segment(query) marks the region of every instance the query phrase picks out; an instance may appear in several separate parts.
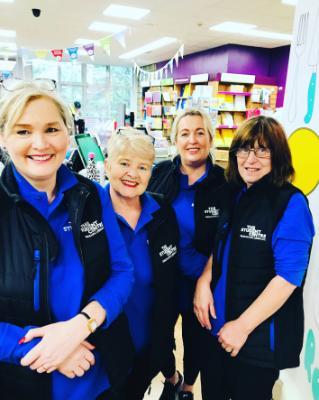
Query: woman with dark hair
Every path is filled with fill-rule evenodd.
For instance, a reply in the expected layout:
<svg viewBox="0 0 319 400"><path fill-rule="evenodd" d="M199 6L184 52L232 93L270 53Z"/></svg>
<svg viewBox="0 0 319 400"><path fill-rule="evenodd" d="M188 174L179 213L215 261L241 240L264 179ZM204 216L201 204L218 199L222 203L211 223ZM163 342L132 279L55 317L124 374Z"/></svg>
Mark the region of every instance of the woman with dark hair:
<svg viewBox="0 0 319 400"><path fill-rule="evenodd" d="M193 387L199 372L199 353L198 349L202 330L193 312L193 297L197 279L201 275L211 253L214 240L214 234L217 226L219 215L219 210L216 206L215 195L217 188L225 182L223 169L213 163L212 157L210 152L213 146L214 132L210 117L202 110L193 108L184 110L175 118L171 133L171 141L176 147L178 154L172 161L163 161L154 167L151 180L148 189L152 192L161 193L173 207L176 214L180 233L180 241L179 262L180 276L178 282L177 295L179 299L179 307L175 314L181 313L182 319L182 330L184 349L184 384L180 374L176 371L170 378L166 379L160 400L174 400L177 391L180 399L187 400L193 400Z"/></svg>
<svg viewBox="0 0 319 400"><path fill-rule="evenodd" d="M201 323L208 329L203 340L204 357L201 372L203 399L231 400L268 400L272 398L272 388L279 374L279 370L298 366L303 339L303 304L302 293L314 232L313 223L307 200L303 193L290 183L294 173L288 143L282 126L272 118L261 116L250 119L241 125L234 138L230 149L229 162L226 172L228 183L221 193L224 208L220 220L212 269L207 269L198 282L195 297L195 311ZM215 319L210 320L209 309L216 312Z"/></svg>

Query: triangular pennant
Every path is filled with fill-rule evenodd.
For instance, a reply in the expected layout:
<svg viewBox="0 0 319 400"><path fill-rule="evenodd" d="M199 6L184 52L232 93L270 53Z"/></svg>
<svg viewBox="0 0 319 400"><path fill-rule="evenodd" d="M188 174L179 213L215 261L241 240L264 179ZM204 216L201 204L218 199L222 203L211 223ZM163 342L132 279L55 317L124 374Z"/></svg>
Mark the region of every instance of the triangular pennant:
<svg viewBox="0 0 319 400"><path fill-rule="evenodd" d="M51 51L52 55L57 59L57 61L61 62L62 61L63 53L63 49L54 49L52 50Z"/></svg>
<svg viewBox="0 0 319 400"><path fill-rule="evenodd" d="M183 43L179 50L179 53L182 59L184 58L184 45Z"/></svg>
<svg viewBox="0 0 319 400"><path fill-rule="evenodd" d="M166 64L163 69L164 69L165 78L167 78L168 74L168 71L167 64Z"/></svg>
<svg viewBox="0 0 319 400"><path fill-rule="evenodd" d="M47 57L48 53L48 51L46 50L35 50L34 53L36 57L36 58L41 59L45 59Z"/></svg>
<svg viewBox="0 0 319 400"><path fill-rule="evenodd" d="M173 59L172 59L168 62L168 66L169 64L171 75L173 72Z"/></svg>
<svg viewBox="0 0 319 400"><path fill-rule="evenodd" d="M175 63L176 63L176 67L178 67L179 57L179 52L177 52L174 57Z"/></svg>
<svg viewBox="0 0 319 400"><path fill-rule="evenodd" d="M95 47L94 43L91 43L83 45L83 47L89 56L90 56L91 60L94 60Z"/></svg>
<svg viewBox="0 0 319 400"><path fill-rule="evenodd" d="M126 44L125 31L120 31L122 32L119 32L115 34L114 35L115 38L120 44L123 48L126 48Z"/></svg>
<svg viewBox="0 0 319 400"><path fill-rule="evenodd" d="M163 77L163 69L162 67L159 71L160 74L159 79L162 79Z"/></svg>
<svg viewBox="0 0 319 400"><path fill-rule="evenodd" d="M109 36L107 37L105 37L99 40L99 42L103 50L110 56L110 51L111 37Z"/></svg>
<svg viewBox="0 0 319 400"><path fill-rule="evenodd" d="M76 61L78 58L78 47L73 47L71 48L67 48L69 55L71 59L71 60Z"/></svg>

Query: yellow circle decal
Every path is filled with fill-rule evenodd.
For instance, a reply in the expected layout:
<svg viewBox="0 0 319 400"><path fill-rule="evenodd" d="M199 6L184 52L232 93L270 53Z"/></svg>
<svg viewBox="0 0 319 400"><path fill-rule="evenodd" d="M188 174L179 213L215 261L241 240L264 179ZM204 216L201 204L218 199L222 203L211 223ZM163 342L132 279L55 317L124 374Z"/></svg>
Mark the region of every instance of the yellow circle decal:
<svg viewBox="0 0 319 400"><path fill-rule="evenodd" d="M311 193L315 189L319 182L319 138L315 131L307 128L299 128L292 133L288 139L288 140L292 155L292 159L296 174L293 184L303 191L307 195Z"/></svg>

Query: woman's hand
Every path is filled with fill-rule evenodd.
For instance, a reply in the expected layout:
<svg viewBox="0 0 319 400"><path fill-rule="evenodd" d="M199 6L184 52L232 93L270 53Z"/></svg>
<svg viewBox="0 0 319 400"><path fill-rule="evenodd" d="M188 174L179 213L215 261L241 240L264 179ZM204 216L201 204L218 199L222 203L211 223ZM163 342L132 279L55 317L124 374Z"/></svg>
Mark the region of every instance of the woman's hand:
<svg viewBox="0 0 319 400"><path fill-rule="evenodd" d="M34 337L42 337L42 340L25 355L21 360L21 366L28 366L33 370L37 370L39 369L52 372L67 359L84 340L89 336L90 332L87 327L86 319L82 315L78 315L67 321L54 323L43 327L29 330L24 339L24 343L31 341Z"/></svg>
<svg viewBox="0 0 319 400"><path fill-rule="evenodd" d="M217 335L218 336L218 340L223 348L233 357L237 356L240 350L245 343L250 333L244 325L239 319L237 319L226 323L220 330Z"/></svg>
<svg viewBox="0 0 319 400"><path fill-rule="evenodd" d="M203 276L198 279L196 286L193 303L194 307L194 312L201 326L211 330L210 315L216 320L216 314L214 304L213 296L210 285L210 280Z"/></svg>
<svg viewBox="0 0 319 400"><path fill-rule="evenodd" d="M95 363L95 358L92 352L95 347L88 342L84 340L78 347L57 369L60 373L71 379L83 376ZM50 370L46 372L51 372Z"/></svg>

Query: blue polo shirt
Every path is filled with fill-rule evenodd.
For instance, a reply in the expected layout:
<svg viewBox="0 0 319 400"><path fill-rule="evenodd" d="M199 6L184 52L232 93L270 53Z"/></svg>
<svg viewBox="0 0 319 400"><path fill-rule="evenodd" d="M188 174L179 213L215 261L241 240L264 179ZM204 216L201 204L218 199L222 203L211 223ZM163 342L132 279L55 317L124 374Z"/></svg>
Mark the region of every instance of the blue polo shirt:
<svg viewBox="0 0 319 400"><path fill-rule="evenodd" d="M14 169L14 173L21 196L40 212L50 225L55 234L59 244L59 254L55 263L50 265L49 272L49 298L52 315L55 321L67 320L75 316L80 310L81 300L84 289L84 270L74 242L70 220L65 206L63 202L64 192L76 184L77 180L73 173L64 166L60 166L57 176L57 192L54 201L49 205L46 193L37 191ZM107 315L107 321L101 328L106 329L122 310L133 285L133 269L120 232L113 209L102 187L96 184L100 198L103 212L102 219L107 235L109 244L111 264L111 274L108 281L90 298L99 302L106 311ZM70 379L56 371L52 373L53 400L83 400L94 399L101 393L109 388L109 382L98 353L94 351L96 362L84 376ZM38 339L24 345L17 345L17 340L23 337L28 328L23 329L9 324L0 323L0 360L18 364L21 358L39 341Z"/></svg>
<svg viewBox="0 0 319 400"><path fill-rule="evenodd" d="M145 193L141 196L142 208L141 214L134 230L121 215L117 214L118 222L129 254L132 260L134 268L134 285L124 309L128 319L130 331L136 350L139 352L146 348L150 343L151 323L152 312L154 300L153 271L149 246L148 239L147 225L153 220L153 213L160 208L159 204L149 195ZM105 189L108 197L110 199L109 189L111 185L107 185Z"/></svg>
<svg viewBox="0 0 319 400"><path fill-rule="evenodd" d="M193 242L195 233L194 204L195 194L197 185L204 180L207 176L209 166L208 163L205 173L194 183L190 185L188 183L188 175L185 175L180 172L180 189L178 195L172 203L178 222L180 236L179 249L179 264L182 274L194 280L200 276L206 263L208 258L194 249Z"/></svg>
<svg viewBox="0 0 319 400"><path fill-rule="evenodd" d="M272 240L272 247L274 255L275 264L274 265L276 274L280 276L292 284L297 286L301 286L307 268L310 248L315 231L311 214L305 199L301 194L297 193L292 196L282 217L273 233ZM218 281L214 291L214 302L217 319L212 319L212 334L215 336L226 322L225 315L226 286L231 238L231 232L230 232L225 245L224 254L222 262L222 273Z"/></svg>

